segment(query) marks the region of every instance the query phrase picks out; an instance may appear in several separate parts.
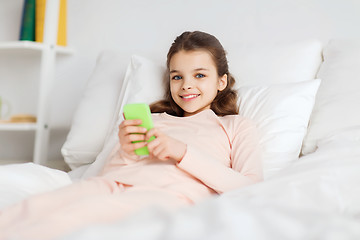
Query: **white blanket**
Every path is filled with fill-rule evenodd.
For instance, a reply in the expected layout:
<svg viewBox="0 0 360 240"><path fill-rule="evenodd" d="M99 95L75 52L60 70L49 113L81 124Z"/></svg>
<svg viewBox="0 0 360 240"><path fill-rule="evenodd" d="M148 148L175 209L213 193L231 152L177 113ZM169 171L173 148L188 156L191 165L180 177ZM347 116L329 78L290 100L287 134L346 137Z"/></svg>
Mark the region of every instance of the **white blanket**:
<svg viewBox="0 0 360 240"><path fill-rule="evenodd" d="M163 209L149 208L133 215L129 218L112 223L93 225L77 231L63 238L67 240L116 239L144 239L151 240L164 239L168 240L175 239L274 239L360 239L360 145L358 141L350 141L342 140L323 143L315 153L301 158L295 163L275 176L262 183L233 191L206 200L194 206L184 208L174 213L167 212ZM71 183L71 179L66 173L29 163L25 164L0 166L0 208L8 205L34 193L51 190Z"/></svg>
<svg viewBox="0 0 360 240"><path fill-rule="evenodd" d="M66 185L72 182L68 174L62 171L49 168L39 165L32 163L25 163L23 164L13 164L0 166L0 209L17 202L29 196L34 194L52 190Z"/></svg>
<svg viewBox="0 0 360 240"><path fill-rule="evenodd" d="M145 239L149 240L162 239L170 240L175 239L272 239L276 240L283 239L360 239L360 142L332 141L321 146L316 153L302 158L276 176L262 183L227 193L207 200L195 206L184 208L175 213L170 213L160 209L147 209L135 215L128 219L113 223L88 227L63 238L69 240L90 239Z"/></svg>

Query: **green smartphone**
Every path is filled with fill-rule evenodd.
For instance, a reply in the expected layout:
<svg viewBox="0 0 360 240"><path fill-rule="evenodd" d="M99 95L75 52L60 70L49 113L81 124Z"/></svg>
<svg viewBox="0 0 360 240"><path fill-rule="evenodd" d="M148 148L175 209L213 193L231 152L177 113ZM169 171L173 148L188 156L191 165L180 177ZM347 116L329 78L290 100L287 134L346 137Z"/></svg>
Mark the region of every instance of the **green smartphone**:
<svg viewBox="0 0 360 240"><path fill-rule="evenodd" d="M154 127L153 126L153 122L151 116L151 112L148 104L142 103L135 103L131 104L126 104L123 109L124 117L127 120L140 119L142 120L142 124L138 126L144 127L148 130L149 130ZM135 150L135 154L139 155L140 156L145 155L149 155L149 152L147 146L145 146ZM147 141L149 142L155 139L154 135ZM140 141L133 141L136 142L142 142Z"/></svg>

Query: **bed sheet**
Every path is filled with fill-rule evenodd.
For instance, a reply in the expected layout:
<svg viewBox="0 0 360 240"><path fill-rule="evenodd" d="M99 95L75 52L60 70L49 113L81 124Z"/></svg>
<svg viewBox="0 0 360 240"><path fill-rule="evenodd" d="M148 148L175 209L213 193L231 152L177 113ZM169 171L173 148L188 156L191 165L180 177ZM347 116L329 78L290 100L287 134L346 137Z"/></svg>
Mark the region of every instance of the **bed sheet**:
<svg viewBox="0 0 360 240"><path fill-rule="evenodd" d="M34 194L52 190L72 183L72 181L67 173L59 170L53 169L43 166L32 163L25 163L21 164L12 164L0 166L0 209L4 208L25 198L29 196Z"/></svg>
<svg viewBox="0 0 360 240"><path fill-rule="evenodd" d="M148 208L126 219L117 222L94 225L79 230L60 239L72 240L91 239L144 239L152 240L168 239L275 239L360 239L360 173L360 142L342 140L323 143L315 153L301 158L295 163L264 182L251 186L226 193L221 196L211 198L194 206L184 208L174 213L167 212L162 209L154 208Z"/></svg>

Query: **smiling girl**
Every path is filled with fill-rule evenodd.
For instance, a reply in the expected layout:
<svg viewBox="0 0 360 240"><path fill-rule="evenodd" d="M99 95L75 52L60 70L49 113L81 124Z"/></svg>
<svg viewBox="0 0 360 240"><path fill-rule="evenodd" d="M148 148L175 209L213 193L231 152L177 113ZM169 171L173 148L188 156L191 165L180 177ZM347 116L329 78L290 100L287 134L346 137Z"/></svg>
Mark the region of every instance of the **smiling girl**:
<svg viewBox="0 0 360 240"><path fill-rule="evenodd" d="M212 35L202 32L185 32L176 38L170 49L167 57L168 77L165 82L166 98L151 105L154 128L148 131L140 126L141 120L124 120L119 127L119 142L110 155L101 174L97 177L82 181L52 192L34 196L0 213L0 238L22 238L47 239L62 235L89 224L118 220L142 208L156 205L171 209L201 201L207 197L259 182L263 180L260 148L256 127L250 120L238 115L237 95L233 88L235 81L229 72L225 51L219 41ZM150 154L146 158L135 155L134 150L147 145ZM152 136L157 137L152 142L145 142Z"/></svg>

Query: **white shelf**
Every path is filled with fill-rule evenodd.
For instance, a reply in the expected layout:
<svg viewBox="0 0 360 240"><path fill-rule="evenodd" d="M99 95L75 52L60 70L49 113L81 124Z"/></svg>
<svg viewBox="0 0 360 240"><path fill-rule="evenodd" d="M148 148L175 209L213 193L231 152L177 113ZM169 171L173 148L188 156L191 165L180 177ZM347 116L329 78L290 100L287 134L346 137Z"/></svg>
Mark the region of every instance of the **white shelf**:
<svg viewBox="0 0 360 240"><path fill-rule="evenodd" d="M51 108L50 99L54 81L55 79L56 57L59 55L72 55L74 50L66 46L56 46L59 15L60 0L47 0L46 2L44 26L44 35L42 43L31 41L4 41L0 42L0 53L6 55L16 54L16 56L21 58L23 53L31 57L35 55L40 58L39 68L38 89L37 114L36 112L37 123L16 123L2 122L0 125L0 133L3 131L35 131L34 148L33 161L38 164L42 164L46 165L49 139L49 129L48 125L49 119L49 113ZM13 71L18 71L15 67Z"/></svg>
<svg viewBox="0 0 360 240"><path fill-rule="evenodd" d="M36 129L36 123L0 123L0 131L35 131Z"/></svg>
<svg viewBox="0 0 360 240"><path fill-rule="evenodd" d="M21 50L21 51L25 50L36 51L40 51L45 50L49 46L39 42L27 41L8 41L4 42L0 42L0 50ZM58 54L66 55L70 55L74 53L74 51L72 48L61 46L55 46L55 52Z"/></svg>

